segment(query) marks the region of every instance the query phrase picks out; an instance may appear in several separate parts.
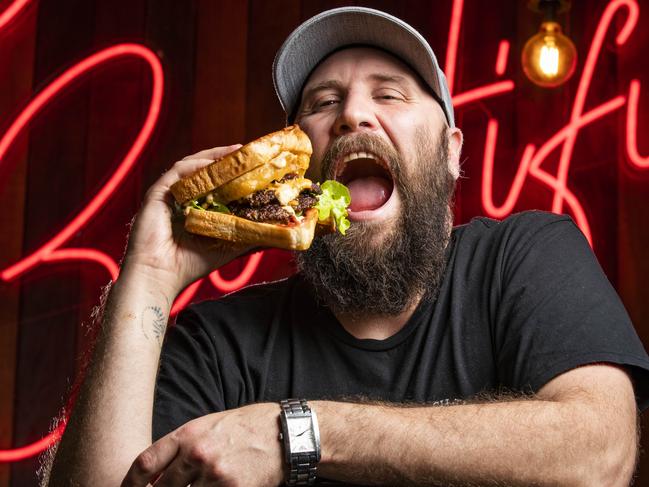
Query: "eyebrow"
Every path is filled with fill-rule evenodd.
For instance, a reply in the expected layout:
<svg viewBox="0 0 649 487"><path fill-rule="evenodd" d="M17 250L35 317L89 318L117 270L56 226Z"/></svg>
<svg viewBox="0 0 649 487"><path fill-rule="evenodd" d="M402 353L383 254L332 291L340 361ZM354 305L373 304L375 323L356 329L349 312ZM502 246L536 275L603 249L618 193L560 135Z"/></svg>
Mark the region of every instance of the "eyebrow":
<svg viewBox="0 0 649 487"><path fill-rule="evenodd" d="M374 81L385 82L393 82L402 85L410 85L409 79L403 76L399 75L388 74L380 73L376 73L369 76L370 79Z"/></svg>
<svg viewBox="0 0 649 487"><path fill-rule="evenodd" d="M302 96L302 100L307 100L315 93L319 91L330 89L342 91L344 88L343 84L337 80L332 79L330 80L326 80L315 85L307 89ZM399 75L380 73L375 73L368 76L369 79L376 82L392 82L401 85L405 87L411 84L406 77Z"/></svg>

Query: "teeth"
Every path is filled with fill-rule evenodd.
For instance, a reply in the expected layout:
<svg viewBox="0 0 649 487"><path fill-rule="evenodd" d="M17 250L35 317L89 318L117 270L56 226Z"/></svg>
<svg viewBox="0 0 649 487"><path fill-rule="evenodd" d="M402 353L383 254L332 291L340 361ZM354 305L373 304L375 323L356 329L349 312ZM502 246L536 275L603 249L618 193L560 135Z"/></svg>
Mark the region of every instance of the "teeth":
<svg viewBox="0 0 649 487"><path fill-rule="evenodd" d="M376 160L380 159L373 154L365 152L355 152L349 154L343 158L342 162L345 163L349 162L356 159L371 159Z"/></svg>
<svg viewBox="0 0 649 487"><path fill-rule="evenodd" d="M379 165L385 169L389 171L386 163L379 157L372 153L366 152L356 152L350 153L343 157L337 165L337 167L334 178L338 179L342 173L345 165L351 161L358 159L372 159Z"/></svg>

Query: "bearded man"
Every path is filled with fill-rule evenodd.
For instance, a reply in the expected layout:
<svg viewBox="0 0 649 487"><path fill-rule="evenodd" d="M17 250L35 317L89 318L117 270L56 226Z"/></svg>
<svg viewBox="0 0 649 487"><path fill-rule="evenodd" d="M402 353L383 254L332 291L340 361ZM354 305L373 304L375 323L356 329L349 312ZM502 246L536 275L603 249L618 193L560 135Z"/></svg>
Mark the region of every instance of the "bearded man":
<svg viewBox="0 0 649 487"><path fill-rule="evenodd" d="M299 273L283 282L254 286L222 299L189 307L166 338L154 397L161 337L155 335L180 289L248 249L223 244L219 253L202 251L200 239L172 237L168 189L173 182L239 146L206 150L178 163L151 188L133 228L121 276L111 291L95 356L54 465L50 484L147 486L298 485L325 479L355 485L629 485L637 451L635 382L638 405L646 407L648 359L620 302L570 218L531 211L500 222L482 218L453 229L451 206L462 142L444 77L427 42L405 22L375 10L347 7L322 13L299 27L282 46L274 66L275 85L290 122L298 122L314 144L310 178L342 180L352 191L351 227L346 236L330 235L315 241L310 250L298 255Z"/></svg>

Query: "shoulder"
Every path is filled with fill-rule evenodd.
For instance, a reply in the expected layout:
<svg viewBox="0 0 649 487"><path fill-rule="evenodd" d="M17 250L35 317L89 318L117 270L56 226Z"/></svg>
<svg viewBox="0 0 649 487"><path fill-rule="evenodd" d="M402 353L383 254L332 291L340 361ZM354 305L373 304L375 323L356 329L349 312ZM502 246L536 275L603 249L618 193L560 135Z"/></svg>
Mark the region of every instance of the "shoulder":
<svg viewBox="0 0 649 487"><path fill-rule="evenodd" d="M531 210L511 215L503 220L497 220L485 217L477 217L465 224L457 226L453 229L453 233L455 241L462 244L486 245L490 247L495 245L509 247L524 244L530 244L550 237L554 238L569 235L585 241L585 238L569 215L559 215L543 211Z"/></svg>
<svg viewBox="0 0 649 487"><path fill-rule="evenodd" d="M498 220L486 217L475 217L465 224L456 226L453 232L462 233L480 233L485 234L512 231L525 231L529 230L533 231L556 223L566 223L574 226L574 222L569 215L560 215L538 210L530 210L510 215L502 220Z"/></svg>
<svg viewBox="0 0 649 487"><path fill-rule="evenodd" d="M483 280L494 277L499 281L510 276L509 272L524 269L535 263L542 263L547 266L554 267L572 263L595 262L594 255L585 237L570 217L541 211L527 211L512 215L502 221L481 217L475 218L466 224L455 227L453 231L451 262L454 268L464 274L478 277Z"/></svg>

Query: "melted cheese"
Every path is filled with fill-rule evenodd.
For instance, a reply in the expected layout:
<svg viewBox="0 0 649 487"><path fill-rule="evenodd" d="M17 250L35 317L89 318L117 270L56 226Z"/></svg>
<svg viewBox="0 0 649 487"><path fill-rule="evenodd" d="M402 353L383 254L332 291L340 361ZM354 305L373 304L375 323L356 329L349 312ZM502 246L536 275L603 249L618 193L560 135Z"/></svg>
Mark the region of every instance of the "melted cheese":
<svg viewBox="0 0 649 487"><path fill-rule="evenodd" d="M305 178L299 177L287 181L283 183L274 182L267 188L274 191L278 200L282 206L288 205L290 201L294 200L304 189L310 188L312 184L311 181Z"/></svg>
<svg viewBox="0 0 649 487"><path fill-rule="evenodd" d="M287 157L292 156L291 152L283 151L275 157L269 161L269 163L279 169L284 168L287 164Z"/></svg>

